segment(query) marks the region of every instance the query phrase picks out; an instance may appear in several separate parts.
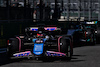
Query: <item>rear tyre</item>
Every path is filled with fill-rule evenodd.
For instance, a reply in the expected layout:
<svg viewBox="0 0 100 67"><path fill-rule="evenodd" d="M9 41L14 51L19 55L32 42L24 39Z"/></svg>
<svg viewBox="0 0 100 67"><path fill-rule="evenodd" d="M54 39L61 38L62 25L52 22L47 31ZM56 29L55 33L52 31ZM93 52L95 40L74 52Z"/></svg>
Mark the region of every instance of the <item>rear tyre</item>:
<svg viewBox="0 0 100 67"><path fill-rule="evenodd" d="M95 45L96 45L96 40L93 39L93 42L90 44Z"/></svg>
<svg viewBox="0 0 100 67"><path fill-rule="evenodd" d="M97 27L97 33L96 40L97 38L97 43L100 44L100 40L99 42L100 38L100 27Z"/></svg>
<svg viewBox="0 0 100 67"><path fill-rule="evenodd" d="M94 33L92 37L93 38L91 43L90 44L90 45L94 45L92 46L96 45L96 38Z"/></svg>

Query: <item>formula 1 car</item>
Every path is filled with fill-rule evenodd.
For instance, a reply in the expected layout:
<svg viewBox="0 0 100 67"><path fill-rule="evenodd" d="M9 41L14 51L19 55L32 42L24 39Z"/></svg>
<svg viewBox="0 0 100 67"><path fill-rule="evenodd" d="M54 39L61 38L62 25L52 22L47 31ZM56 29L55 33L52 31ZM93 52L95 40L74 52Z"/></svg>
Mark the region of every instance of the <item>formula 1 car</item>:
<svg viewBox="0 0 100 67"><path fill-rule="evenodd" d="M90 22L85 22L83 25L84 34L85 34L83 38L84 39L86 40L87 44L94 45L96 44L96 40L97 30L97 21L94 21Z"/></svg>
<svg viewBox="0 0 100 67"><path fill-rule="evenodd" d="M74 46L80 46L78 45L82 44L95 45L96 43L96 37L97 31L96 27L97 25L97 21L93 22L74 22L70 23L67 35L69 35L73 36L73 42Z"/></svg>
<svg viewBox="0 0 100 67"><path fill-rule="evenodd" d="M10 38L8 41L8 49L9 49L8 53L10 57L37 57L35 58L44 57L65 57L69 59L67 60L71 60L71 58L73 54L73 49L72 36L64 34L62 34L62 30L63 32L62 28L58 27L46 26L39 26L35 27L35 26L33 27L29 27L25 29L25 35L21 35L16 37L17 38Z"/></svg>

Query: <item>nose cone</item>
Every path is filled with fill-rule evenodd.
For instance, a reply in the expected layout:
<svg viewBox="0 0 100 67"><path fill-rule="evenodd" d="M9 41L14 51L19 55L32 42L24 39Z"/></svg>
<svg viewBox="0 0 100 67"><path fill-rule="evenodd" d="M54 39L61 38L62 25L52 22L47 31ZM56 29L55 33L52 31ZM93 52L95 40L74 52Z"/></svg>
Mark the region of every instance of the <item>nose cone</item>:
<svg viewBox="0 0 100 67"><path fill-rule="evenodd" d="M41 52L34 52L35 55L41 55L43 53Z"/></svg>
<svg viewBox="0 0 100 67"><path fill-rule="evenodd" d="M43 52L43 48L44 44L42 43L38 44L34 44L33 53L36 55L41 55Z"/></svg>

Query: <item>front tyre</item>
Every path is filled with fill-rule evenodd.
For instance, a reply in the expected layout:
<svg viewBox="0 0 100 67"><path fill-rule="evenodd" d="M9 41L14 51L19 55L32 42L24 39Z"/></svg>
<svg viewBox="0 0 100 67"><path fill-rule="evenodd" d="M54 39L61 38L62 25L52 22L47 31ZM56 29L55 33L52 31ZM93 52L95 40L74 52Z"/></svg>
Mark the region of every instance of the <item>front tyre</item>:
<svg viewBox="0 0 100 67"><path fill-rule="evenodd" d="M61 41L62 45L61 46L61 52L66 54L66 58L69 60L71 60L72 55L71 52L70 40L62 38Z"/></svg>
<svg viewBox="0 0 100 67"><path fill-rule="evenodd" d="M10 57L14 55L13 54L17 51L19 51L19 43L18 39L14 38L10 38L9 40L9 44L11 44L7 47L8 53L9 58Z"/></svg>

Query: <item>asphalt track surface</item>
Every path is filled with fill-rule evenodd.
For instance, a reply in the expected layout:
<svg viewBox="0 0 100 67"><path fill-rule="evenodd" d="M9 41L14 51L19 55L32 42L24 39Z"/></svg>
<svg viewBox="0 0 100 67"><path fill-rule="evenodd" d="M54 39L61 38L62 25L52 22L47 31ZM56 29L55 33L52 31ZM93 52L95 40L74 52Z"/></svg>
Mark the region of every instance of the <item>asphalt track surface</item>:
<svg viewBox="0 0 100 67"><path fill-rule="evenodd" d="M33 59L29 60L27 58L25 59L13 59L7 62L6 60L7 63L0 64L2 65L0 67L100 67L100 45L95 45L97 46L86 46L78 47L74 48L74 54L71 61L63 60L62 60L58 58L54 58L48 59L50 61L47 61L43 62L42 60L38 60L38 61Z"/></svg>

